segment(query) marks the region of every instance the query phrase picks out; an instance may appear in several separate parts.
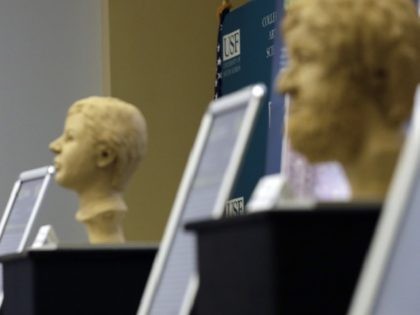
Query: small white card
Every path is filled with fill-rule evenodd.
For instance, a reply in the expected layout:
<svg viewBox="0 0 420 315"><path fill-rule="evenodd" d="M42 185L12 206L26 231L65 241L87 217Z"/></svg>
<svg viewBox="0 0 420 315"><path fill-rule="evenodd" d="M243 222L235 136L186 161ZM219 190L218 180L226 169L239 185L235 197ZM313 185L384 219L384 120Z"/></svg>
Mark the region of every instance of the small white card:
<svg viewBox="0 0 420 315"><path fill-rule="evenodd" d="M286 185L286 180L282 175L278 174L274 174L272 175L268 175L261 178L258 183L254 190L250 200L247 205L247 210L250 212L255 212L262 211L274 208L277 204L278 200L285 194L289 194L284 190L287 190Z"/></svg>
<svg viewBox="0 0 420 315"><path fill-rule="evenodd" d="M38 232L32 245L32 248L56 248L58 244L58 239L56 235L52 226L50 225L43 225L45 226L41 226Z"/></svg>
<svg viewBox="0 0 420 315"><path fill-rule="evenodd" d="M248 213L275 210L311 210L315 208L316 202L314 199L300 199L295 197L287 182L286 178L280 174L275 174L271 175L267 175L261 178L255 188L249 202L246 207Z"/></svg>

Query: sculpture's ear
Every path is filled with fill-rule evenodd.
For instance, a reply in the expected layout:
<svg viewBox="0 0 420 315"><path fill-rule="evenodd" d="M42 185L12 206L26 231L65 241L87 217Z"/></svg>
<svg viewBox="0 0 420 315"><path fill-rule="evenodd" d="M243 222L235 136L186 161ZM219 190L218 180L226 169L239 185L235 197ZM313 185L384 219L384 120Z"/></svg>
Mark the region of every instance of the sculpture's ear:
<svg viewBox="0 0 420 315"><path fill-rule="evenodd" d="M116 154L114 150L103 144L101 144L97 146L97 151L96 164L99 168L103 168L113 163L116 158Z"/></svg>

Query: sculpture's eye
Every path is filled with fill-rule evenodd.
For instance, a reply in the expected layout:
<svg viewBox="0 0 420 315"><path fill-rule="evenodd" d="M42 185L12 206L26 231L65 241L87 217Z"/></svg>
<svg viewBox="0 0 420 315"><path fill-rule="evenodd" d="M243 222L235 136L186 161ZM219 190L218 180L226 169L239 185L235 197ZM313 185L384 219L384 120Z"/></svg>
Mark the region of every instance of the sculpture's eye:
<svg viewBox="0 0 420 315"><path fill-rule="evenodd" d="M309 46L301 43L293 45L294 46L289 49L291 60L298 64L304 64L316 61L317 54L317 50L315 50L311 47L307 47Z"/></svg>
<svg viewBox="0 0 420 315"><path fill-rule="evenodd" d="M303 64L308 63L314 61L314 55L308 51L306 50L299 50L295 52L294 57L295 61L300 64Z"/></svg>
<svg viewBox="0 0 420 315"><path fill-rule="evenodd" d="M72 133L68 132L66 132L64 136L64 140L67 142L74 140L74 137Z"/></svg>

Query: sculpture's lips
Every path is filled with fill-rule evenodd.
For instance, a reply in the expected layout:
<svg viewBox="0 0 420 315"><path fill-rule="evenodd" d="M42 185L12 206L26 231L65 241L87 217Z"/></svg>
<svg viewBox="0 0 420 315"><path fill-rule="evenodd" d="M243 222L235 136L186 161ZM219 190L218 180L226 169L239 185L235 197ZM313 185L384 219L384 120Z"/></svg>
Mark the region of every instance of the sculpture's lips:
<svg viewBox="0 0 420 315"><path fill-rule="evenodd" d="M60 169L60 163L59 163L55 161L54 160L54 164L55 172L58 172Z"/></svg>

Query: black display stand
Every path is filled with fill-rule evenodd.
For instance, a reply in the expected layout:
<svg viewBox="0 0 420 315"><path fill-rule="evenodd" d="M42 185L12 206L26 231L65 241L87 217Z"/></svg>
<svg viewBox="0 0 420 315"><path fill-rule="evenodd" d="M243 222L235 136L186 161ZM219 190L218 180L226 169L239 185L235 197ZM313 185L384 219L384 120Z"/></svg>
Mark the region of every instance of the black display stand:
<svg viewBox="0 0 420 315"><path fill-rule="evenodd" d="M281 315L345 315L379 214L380 205L376 204L319 205L314 211L300 209L265 212L215 221L211 220L187 225L187 229L195 231L198 236L198 247L200 286L194 309L194 314L203 315L245 315L250 314Z"/></svg>
<svg viewBox="0 0 420 315"><path fill-rule="evenodd" d="M67 248L52 250L31 250L22 254L2 257L4 280L4 288L5 298L2 309L3 315L85 315L105 314L131 315L135 314L139 305L141 296L156 252L156 248L120 247L116 248L104 247L91 247L87 248Z"/></svg>

